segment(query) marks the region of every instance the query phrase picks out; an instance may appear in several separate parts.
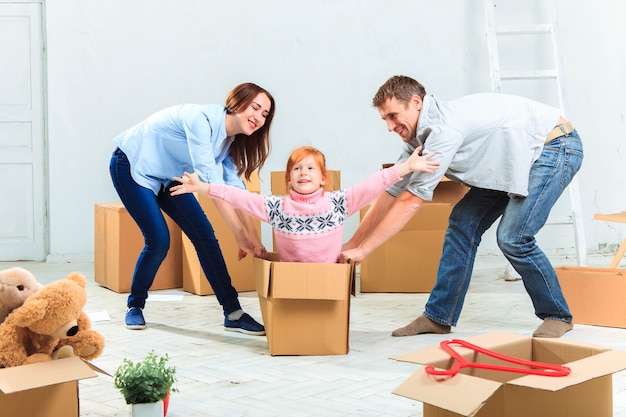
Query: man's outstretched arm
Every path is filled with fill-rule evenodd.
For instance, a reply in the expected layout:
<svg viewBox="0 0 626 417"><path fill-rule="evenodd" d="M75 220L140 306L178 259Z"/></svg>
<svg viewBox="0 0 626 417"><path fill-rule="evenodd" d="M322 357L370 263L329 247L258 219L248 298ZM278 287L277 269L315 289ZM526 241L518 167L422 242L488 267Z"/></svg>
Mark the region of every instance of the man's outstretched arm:
<svg viewBox="0 0 626 417"><path fill-rule="evenodd" d="M344 245L341 257L341 261L360 263L373 251L401 230L417 212L423 203L422 199L407 191L404 191L396 198L385 192L378 197L366 215L352 238Z"/></svg>

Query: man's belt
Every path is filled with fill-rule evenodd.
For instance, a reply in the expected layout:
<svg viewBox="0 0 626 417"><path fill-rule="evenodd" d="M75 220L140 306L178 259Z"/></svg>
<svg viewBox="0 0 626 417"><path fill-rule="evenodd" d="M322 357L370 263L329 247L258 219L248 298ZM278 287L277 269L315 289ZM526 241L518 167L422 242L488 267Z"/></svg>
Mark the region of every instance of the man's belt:
<svg viewBox="0 0 626 417"><path fill-rule="evenodd" d="M555 139L569 134L575 130L575 129L571 122L567 122L563 123L556 126L552 129L546 138L545 143L547 143Z"/></svg>

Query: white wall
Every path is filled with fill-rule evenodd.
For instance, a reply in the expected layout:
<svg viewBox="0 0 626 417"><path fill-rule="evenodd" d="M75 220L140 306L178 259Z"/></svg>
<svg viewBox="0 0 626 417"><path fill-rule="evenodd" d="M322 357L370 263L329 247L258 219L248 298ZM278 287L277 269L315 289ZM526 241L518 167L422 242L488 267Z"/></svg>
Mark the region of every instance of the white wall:
<svg viewBox="0 0 626 417"><path fill-rule="evenodd" d="M273 150L262 173L262 192L269 193L269 171L282 169L292 148L309 143L326 152L329 168L342 170L342 186L349 186L379 168L381 163L395 161L401 141L387 131L370 100L377 89L390 75L405 74L420 80L430 93L449 99L465 94L490 90L483 0L324 0L312 2L281 0L252 1L150 0L49 0L46 5L48 80L48 121L50 217L50 259L69 260L93 257L93 207L96 202L119 201L107 173L113 136L160 108L179 103L222 103L227 92L239 82L252 81L271 91L278 104L272 132ZM620 0L559 0L565 73L569 87L570 117L583 136L587 156L580 176L588 251L595 252L601 244L615 245L623 239L625 228L593 220L593 213L626 210L624 161L625 143L625 37L626 3ZM556 228L540 237L549 252L573 252L572 227L550 226ZM536 14L529 1L518 2L515 10L505 12L509 17L524 13ZM487 234L480 251L498 253L493 237ZM351 218L345 235L353 233L359 218Z"/></svg>

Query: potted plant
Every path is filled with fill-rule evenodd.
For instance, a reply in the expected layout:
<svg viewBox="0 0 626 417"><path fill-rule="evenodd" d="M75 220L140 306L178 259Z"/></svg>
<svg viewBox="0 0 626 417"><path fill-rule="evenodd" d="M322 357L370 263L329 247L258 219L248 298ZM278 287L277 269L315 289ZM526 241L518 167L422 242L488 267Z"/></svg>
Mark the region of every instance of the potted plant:
<svg viewBox="0 0 626 417"><path fill-rule="evenodd" d="M127 404L131 404L132 416L142 415L160 417L167 414L167 401L169 397L169 393L178 391L173 385L177 380L175 376L176 368L168 365L169 358L167 354L159 356L152 349L143 360L135 363L129 359L125 358L114 374L114 385L121 393ZM156 414L140 414L147 409Z"/></svg>

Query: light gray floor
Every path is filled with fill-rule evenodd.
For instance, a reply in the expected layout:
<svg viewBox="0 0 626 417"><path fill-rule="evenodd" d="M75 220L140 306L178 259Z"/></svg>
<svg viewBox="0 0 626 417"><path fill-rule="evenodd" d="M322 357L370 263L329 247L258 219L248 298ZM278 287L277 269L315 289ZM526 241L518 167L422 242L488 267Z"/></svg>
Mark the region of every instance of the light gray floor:
<svg viewBox="0 0 626 417"><path fill-rule="evenodd" d="M459 324L450 335L426 335L398 338L391 337L390 332L414 319L423 309L428 294L401 294L359 293L351 300L350 351L348 355L277 357L269 356L266 338L223 331L221 310L214 296L197 296L177 290L153 292L183 295L180 301L150 301L145 310L148 328L142 331L127 330L123 324L126 296L98 286L93 280L93 263L0 263L0 269L19 265L31 270L41 283L63 278L73 270L83 272L89 279L87 313L107 312L111 320L93 321L93 327L106 337L105 352L93 362L112 375L124 357L140 360L150 349L171 355L171 363L177 367L179 392L172 395L168 417L241 416L342 416L422 416L422 404L393 394L392 390L417 369L417 365L389 360L390 356L435 345L445 338L464 338L488 332L501 331L530 335L541 322L534 317L532 307L520 281L508 282L502 279L504 264L502 258L478 258L472 283ZM81 417L112 417L128 415L128 408L108 375L80 381ZM626 351L626 329L578 325L563 338L605 346ZM613 375L614 416L626 417L626 370ZM241 293L240 298L244 309L260 321L261 317L256 293ZM607 266L612 257L591 257L589 265ZM554 266L573 264L572 260L554 259Z"/></svg>

